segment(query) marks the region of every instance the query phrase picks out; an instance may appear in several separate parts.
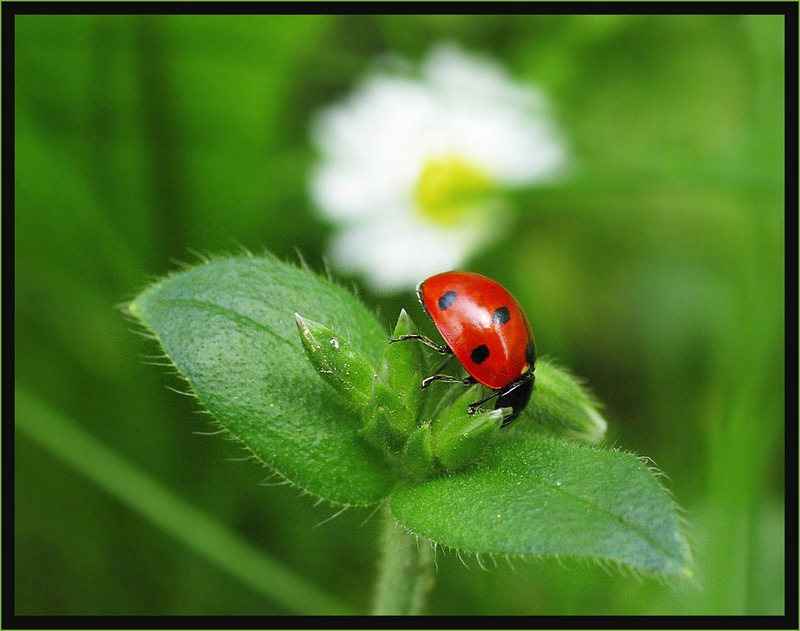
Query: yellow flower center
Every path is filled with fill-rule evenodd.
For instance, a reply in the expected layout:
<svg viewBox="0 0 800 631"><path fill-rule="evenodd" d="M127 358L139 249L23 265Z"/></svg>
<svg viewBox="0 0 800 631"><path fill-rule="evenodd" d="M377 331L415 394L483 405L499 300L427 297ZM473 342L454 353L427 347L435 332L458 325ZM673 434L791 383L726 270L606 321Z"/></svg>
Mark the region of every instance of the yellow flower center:
<svg viewBox="0 0 800 631"><path fill-rule="evenodd" d="M493 182L485 172L472 164L455 156L428 159L422 168L414 192L414 198L418 209L423 218L439 225L449 227L469 220L484 205L487 195L491 190Z"/></svg>

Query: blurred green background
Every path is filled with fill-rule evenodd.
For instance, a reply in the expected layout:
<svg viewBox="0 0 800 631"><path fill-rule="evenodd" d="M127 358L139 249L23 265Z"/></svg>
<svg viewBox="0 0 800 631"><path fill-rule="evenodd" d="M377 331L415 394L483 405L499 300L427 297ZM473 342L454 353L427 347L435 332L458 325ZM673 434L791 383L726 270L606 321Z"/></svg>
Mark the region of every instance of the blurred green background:
<svg viewBox="0 0 800 631"><path fill-rule="evenodd" d="M194 254L264 248L294 261L296 247L318 271L330 228L310 206L306 182L316 156L307 136L312 114L354 87L376 55L391 52L419 61L436 42L449 41L500 60L518 79L536 82L550 94L577 167L567 181L523 194L515 233L468 263L468 268L495 277L518 297L534 324L538 347L584 377L604 404L610 427L607 443L650 456L669 477L666 483L685 510L697 566L696 582L662 584L578 562L517 562L482 571L474 561L440 553L430 612L438 614L781 614L784 610L784 437L783 16L18 16L15 20L15 373L27 396L18 398L15 450L15 605L17 614L260 614L305 613L275 600L166 532L150 514L86 479L76 460L105 480L108 462L95 462L95 451L57 458L41 418L100 442L104 454L131 464L124 477L133 489L151 478L170 491L157 515L177 515L168 502L183 501L298 577L358 611L369 608L376 571L380 519L355 508L316 528L336 510L287 486L259 486L268 473L231 442L198 434L212 429L192 400L165 387L182 387L177 378L144 362L158 347L137 335L116 306ZM403 305L421 319L412 294L378 297L361 288L362 297L388 327ZM195 519L173 522L172 529L194 533ZM83 446L54 439L69 451Z"/></svg>

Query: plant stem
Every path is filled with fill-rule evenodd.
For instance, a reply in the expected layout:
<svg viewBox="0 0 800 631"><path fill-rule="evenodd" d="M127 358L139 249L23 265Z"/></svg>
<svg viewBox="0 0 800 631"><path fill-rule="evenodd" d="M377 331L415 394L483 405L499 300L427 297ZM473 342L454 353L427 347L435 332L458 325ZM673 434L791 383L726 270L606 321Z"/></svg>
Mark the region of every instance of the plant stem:
<svg viewBox="0 0 800 631"><path fill-rule="evenodd" d="M394 520L387 506L385 510L385 523L382 543L383 547L383 555L372 614L378 615L417 615L422 612L428 594L433 586L434 580L434 551L427 540L418 541L414 536L409 534Z"/></svg>

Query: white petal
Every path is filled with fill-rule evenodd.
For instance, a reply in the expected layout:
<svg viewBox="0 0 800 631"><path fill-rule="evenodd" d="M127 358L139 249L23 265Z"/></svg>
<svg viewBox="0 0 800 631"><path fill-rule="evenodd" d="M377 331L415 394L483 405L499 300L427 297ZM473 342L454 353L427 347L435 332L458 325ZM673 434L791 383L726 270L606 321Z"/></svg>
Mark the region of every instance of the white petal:
<svg viewBox="0 0 800 631"><path fill-rule="evenodd" d="M519 112L502 111L496 107L483 110L475 106L452 112L449 123L454 141L454 151L469 161L481 166L501 183L510 184L532 183L550 178L562 168L566 161L566 150L554 127L547 119L533 118Z"/></svg>
<svg viewBox="0 0 800 631"><path fill-rule="evenodd" d="M404 79L372 77L344 103L328 109L315 120L312 135L325 157L312 176L312 194L316 203L326 216L335 219L348 219L374 213L383 213L389 200L410 195L427 156L441 151L439 117L429 92L422 85Z"/></svg>
<svg viewBox="0 0 800 631"><path fill-rule="evenodd" d="M390 168L368 168L352 163L340 163L329 161L318 166L312 175L311 184L311 192L313 199L323 215L335 221L344 221L378 213L390 213L407 194L410 184L394 177Z"/></svg>
<svg viewBox="0 0 800 631"><path fill-rule="evenodd" d="M376 290L393 291L413 288L421 280L439 272L451 270L460 267L470 254L486 240L486 233L469 228L457 230L444 230L432 225L409 220L409 216L397 218L384 218L345 228L336 234L330 246L329 253L334 263L341 269L366 275L368 281Z"/></svg>
<svg viewBox="0 0 800 631"><path fill-rule="evenodd" d="M458 104L466 101L500 105L515 108L528 109L537 114L542 112L546 106L544 98L539 90L529 85L520 84L513 80L503 67L488 57L467 53L454 44L444 44L433 49L426 59L423 70L425 78L431 87L436 90L443 100Z"/></svg>
<svg viewBox="0 0 800 631"><path fill-rule="evenodd" d="M547 100L535 87L515 82L504 68L489 58L468 54L451 44L434 48L423 64L420 80L377 72L365 79L348 98L322 112L314 121L312 137L323 156L312 176L310 191L322 214L344 225L329 247L333 262L342 269L365 274L374 288L393 290L410 288L428 275L461 266L467 257L502 228L502 222L445 227L423 221L414 206L414 193L419 177L430 161L453 157L483 171L501 185L524 185L558 177L567 162L566 146L548 112Z"/></svg>

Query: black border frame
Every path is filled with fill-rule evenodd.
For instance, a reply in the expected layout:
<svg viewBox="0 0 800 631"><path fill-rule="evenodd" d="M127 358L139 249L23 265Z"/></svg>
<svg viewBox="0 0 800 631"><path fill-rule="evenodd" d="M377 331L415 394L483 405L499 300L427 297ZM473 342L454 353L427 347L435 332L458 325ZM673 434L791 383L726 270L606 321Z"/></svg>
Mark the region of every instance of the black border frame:
<svg viewBox="0 0 800 631"><path fill-rule="evenodd" d="M459 5L436 2L384 2L379 5L356 2L311 3L307 2L213 2L52 2L8 1L2 3L2 119L4 129L14 130L14 86L15 16L35 14L205 14L301 14L325 8L332 14L383 13L445 13L444 9L462 9L452 13L487 14L507 13L572 14L580 12L603 14L639 12L673 14L761 14L785 16L785 228L785 314L786 348L785 370L785 392L797 393L796 369L798 365L798 254L798 137L797 122L798 104L798 3L790 1L742 2L471 2ZM230 628L235 629L286 628L304 629L335 628L411 628L410 621L400 617L382 617L378 620L365 616L327 617L323 616L227 617L205 616L19 616L14 613L14 425L7 419L2 428L4 473L2 484L2 499L6 518L2 535L3 569L1 629L117 629ZM427 618L425 625L413 624L419 628L556 628L569 629L598 628L707 629L711 628L798 629L798 396L786 399L785 462L794 464L786 473L786 516L787 550L785 572L786 610L783 616L682 616L536 617L492 616L486 625L462 616ZM3 251L4 311L10 311L14 302L13 249ZM3 172L3 201L8 208L14 208L14 172L8 161ZM3 330L4 365L11 364L14 346L13 325ZM2 213L2 227L7 234L14 231L13 210ZM3 140L3 156L13 156L13 135L7 131ZM4 398L4 411L13 407L13 396ZM12 370L6 370L5 381L11 381Z"/></svg>

